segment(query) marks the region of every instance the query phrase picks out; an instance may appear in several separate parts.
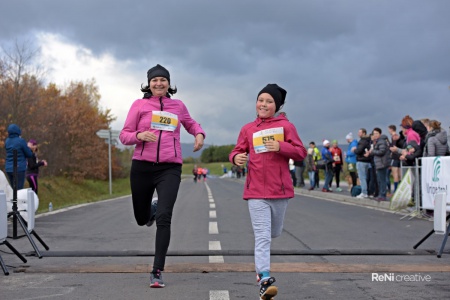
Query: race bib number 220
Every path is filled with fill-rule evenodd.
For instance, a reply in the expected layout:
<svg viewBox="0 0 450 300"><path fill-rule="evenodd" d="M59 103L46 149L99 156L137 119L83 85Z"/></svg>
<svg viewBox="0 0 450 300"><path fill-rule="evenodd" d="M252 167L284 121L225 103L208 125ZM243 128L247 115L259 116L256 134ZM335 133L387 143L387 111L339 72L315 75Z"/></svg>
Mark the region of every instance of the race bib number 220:
<svg viewBox="0 0 450 300"><path fill-rule="evenodd" d="M163 111L153 111L152 114L151 128L153 129L169 131L173 131L177 128L178 122L178 116L169 112Z"/></svg>

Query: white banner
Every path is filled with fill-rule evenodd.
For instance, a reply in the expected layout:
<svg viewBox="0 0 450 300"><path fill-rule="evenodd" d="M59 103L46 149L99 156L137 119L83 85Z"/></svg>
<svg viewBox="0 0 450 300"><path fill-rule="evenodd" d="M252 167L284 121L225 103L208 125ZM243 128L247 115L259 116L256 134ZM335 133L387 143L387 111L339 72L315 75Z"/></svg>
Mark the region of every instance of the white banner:
<svg viewBox="0 0 450 300"><path fill-rule="evenodd" d="M404 175L393 196L391 199L390 208L392 210L399 210L407 207L407 204L410 202L412 193L411 194L412 189L411 182L411 169L408 169L406 173Z"/></svg>
<svg viewBox="0 0 450 300"><path fill-rule="evenodd" d="M426 209L434 209L434 198L436 194L441 192L445 192L447 196L446 201L448 206L450 203L450 194L448 191L448 186L450 182L450 157L444 157L439 156L435 157L426 157L422 158L421 186L422 190L422 207ZM447 210L450 209L447 205Z"/></svg>

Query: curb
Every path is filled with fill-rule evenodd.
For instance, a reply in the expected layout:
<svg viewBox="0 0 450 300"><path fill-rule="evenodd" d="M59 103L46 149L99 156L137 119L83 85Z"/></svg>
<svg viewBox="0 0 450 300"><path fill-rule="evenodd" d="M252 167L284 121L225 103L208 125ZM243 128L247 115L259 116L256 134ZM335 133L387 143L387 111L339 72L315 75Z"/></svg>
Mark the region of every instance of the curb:
<svg viewBox="0 0 450 300"><path fill-rule="evenodd" d="M330 193L325 193L321 191L314 191L316 190L311 191L302 189L295 188L294 193L298 195L303 195L322 199L327 200L332 200L340 202L351 203L356 205L375 208L383 210L386 210L390 212L396 212L391 210L390 209L390 201L377 201L373 199L368 198L364 199L361 199L345 195L339 194L334 192Z"/></svg>

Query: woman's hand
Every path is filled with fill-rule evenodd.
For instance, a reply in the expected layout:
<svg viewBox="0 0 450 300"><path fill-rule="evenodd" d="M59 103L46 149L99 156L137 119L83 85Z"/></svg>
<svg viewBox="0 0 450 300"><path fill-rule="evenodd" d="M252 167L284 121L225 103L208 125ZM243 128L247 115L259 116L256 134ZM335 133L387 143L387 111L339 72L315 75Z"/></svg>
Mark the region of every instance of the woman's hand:
<svg viewBox="0 0 450 300"><path fill-rule="evenodd" d="M151 132L149 131L145 131L137 134L136 136L140 141L149 142L156 142L157 140L157 136Z"/></svg>
<svg viewBox="0 0 450 300"><path fill-rule="evenodd" d="M241 154L237 154L234 158L234 163L239 166L243 166L248 161L248 157L247 153L239 153Z"/></svg>
<svg viewBox="0 0 450 300"><path fill-rule="evenodd" d="M195 152L199 150L203 147L204 143L204 138L203 134L197 134L195 138L194 148L193 152Z"/></svg>

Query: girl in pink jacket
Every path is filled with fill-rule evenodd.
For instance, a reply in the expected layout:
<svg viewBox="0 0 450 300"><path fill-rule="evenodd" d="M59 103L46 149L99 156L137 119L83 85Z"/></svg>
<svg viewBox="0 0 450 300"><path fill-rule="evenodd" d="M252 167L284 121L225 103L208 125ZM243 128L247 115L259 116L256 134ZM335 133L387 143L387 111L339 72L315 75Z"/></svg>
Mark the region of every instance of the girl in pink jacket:
<svg viewBox="0 0 450 300"><path fill-rule="evenodd" d="M242 166L248 163L248 173L244 189L243 198L247 200L255 238L255 264L257 275L257 280L260 284L260 298L264 300L271 299L277 294L278 290L274 284L275 278L270 276L270 252L271 238L278 237L282 231L285 214L289 199L294 197L293 186L288 164L290 158L296 161L302 161L306 156L307 152L293 124L282 114L275 116L285 101L286 91L282 88L275 84L269 84L259 92L256 103L257 119L247 124L241 129L236 146L230 154L229 159L231 163Z"/></svg>
<svg viewBox="0 0 450 300"><path fill-rule="evenodd" d="M191 117L185 105L181 100L171 99L170 96L176 93L176 89L170 88L170 75L167 69L157 64L147 72L148 85L140 89L145 93L143 99L136 100L131 107L119 138L124 145L136 145L133 156L130 177L134 213L137 224L141 226L146 225L150 227L156 219L156 228L155 253L153 267L150 277L150 287L158 288L165 287L161 273L164 269L165 260L170 240L171 222L172 214L181 179L182 157L180 142L180 130L181 124L191 134L195 137L194 151L200 150L203 145L205 133L198 123ZM152 198L156 188L158 199L157 205L152 205Z"/></svg>

